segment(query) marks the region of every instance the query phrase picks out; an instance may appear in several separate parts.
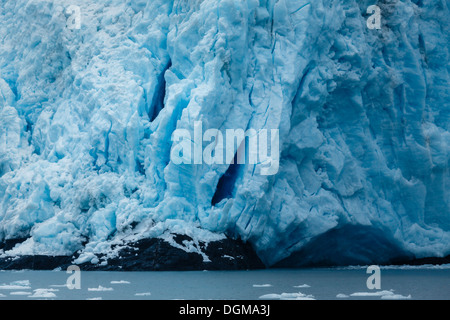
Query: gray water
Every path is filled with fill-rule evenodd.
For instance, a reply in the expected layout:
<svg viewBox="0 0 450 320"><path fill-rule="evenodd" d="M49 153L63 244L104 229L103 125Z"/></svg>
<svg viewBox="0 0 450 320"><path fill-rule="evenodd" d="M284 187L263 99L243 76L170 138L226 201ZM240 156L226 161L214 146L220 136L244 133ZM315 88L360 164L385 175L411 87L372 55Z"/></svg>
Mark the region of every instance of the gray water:
<svg viewBox="0 0 450 320"><path fill-rule="evenodd" d="M429 299L450 300L450 265L415 268L381 268L381 289L369 290L366 283L370 274L366 274L366 268L320 269L237 271L160 272L80 272L81 289L69 290L66 285L69 274L64 271L0 271L0 300L25 300L46 299L83 300L88 299L119 300L133 300L148 299L165 300L176 299L199 300L216 299L225 300L306 299L326 300L335 299L343 300L352 299L411 299L424 300Z"/></svg>

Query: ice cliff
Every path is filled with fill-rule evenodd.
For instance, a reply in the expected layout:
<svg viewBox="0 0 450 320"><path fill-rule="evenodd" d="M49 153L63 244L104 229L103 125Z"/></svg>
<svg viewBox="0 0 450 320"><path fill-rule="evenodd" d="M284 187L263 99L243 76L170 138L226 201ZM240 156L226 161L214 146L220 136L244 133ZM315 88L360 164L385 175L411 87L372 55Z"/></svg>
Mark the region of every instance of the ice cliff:
<svg viewBox="0 0 450 320"><path fill-rule="evenodd" d="M35 255L70 255L77 251L81 253L76 262L99 262L99 253L113 256L125 242L157 237L186 251L202 253L198 241L217 241L229 236L249 242L266 265L298 266L328 262L332 264L387 262L402 256L441 257L450 254L450 89L449 72L450 16L448 0L313 0L126 0L0 0L0 240L24 239L10 250L0 250L0 256ZM239 164L174 164L170 159L174 129L193 131L194 122L201 121L205 129L280 129L280 163L277 175L258 175L257 165ZM367 7L377 5L381 10L381 29L369 29ZM180 245L172 238L177 234L191 237Z"/></svg>

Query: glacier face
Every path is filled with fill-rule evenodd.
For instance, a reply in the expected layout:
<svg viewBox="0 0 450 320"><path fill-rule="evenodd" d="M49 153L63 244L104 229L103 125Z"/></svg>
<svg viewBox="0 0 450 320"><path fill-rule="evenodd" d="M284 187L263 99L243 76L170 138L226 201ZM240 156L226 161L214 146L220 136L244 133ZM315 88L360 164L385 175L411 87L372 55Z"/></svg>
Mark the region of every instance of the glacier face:
<svg viewBox="0 0 450 320"><path fill-rule="evenodd" d="M198 241L218 241L227 235L249 241L268 267L283 261L290 267L324 260L336 263L387 261L406 254L420 257L450 255L450 110L449 51L450 35L448 2L441 0L389 0L384 2L345 0L219 0L146 0L124 1L60 0L0 0L0 240L23 238L27 240L0 255L69 255L80 249L82 253L76 262L97 261L96 254L107 253L112 257L121 243L157 236L178 247L172 234L186 234L194 240L182 247L189 252L198 252ZM205 129L280 129L280 164L278 173L270 177L257 174L256 165L177 165L170 161L171 135L177 128L192 131L194 122L201 120ZM375 3L381 7L382 29L369 30L367 8ZM72 27L70 5L79 7L80 30Z"/></svg>

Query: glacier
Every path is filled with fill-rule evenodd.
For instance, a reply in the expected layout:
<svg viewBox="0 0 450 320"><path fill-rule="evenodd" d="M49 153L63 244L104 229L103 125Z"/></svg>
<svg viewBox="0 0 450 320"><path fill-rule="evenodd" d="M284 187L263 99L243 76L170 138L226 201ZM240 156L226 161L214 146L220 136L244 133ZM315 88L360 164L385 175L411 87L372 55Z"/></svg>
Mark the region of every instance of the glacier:
<svg viewBox="0 0 450 320"><path fill-rule="evenodd" d="M450 84L449 73L450 13L448 0L246 0L69 0L0 0L0 242L21 238L12 248L0 248L0 258L32 255L65 256L80 253L74 263L105 263L131 242L155 237L183 250L209 259L199 244L231 238L249 242L266 267L391 262L403 257L443 257L450 254ZM279 129L280 159L278 174L268 176L258 174L259 164L174 164L170 159L173 132L180 128L193 133L196 120L207 129ZM367 28L368 6L377 5L381 8L381 29ZM178 243L173 235L186 235L188 240Z"/></svg>

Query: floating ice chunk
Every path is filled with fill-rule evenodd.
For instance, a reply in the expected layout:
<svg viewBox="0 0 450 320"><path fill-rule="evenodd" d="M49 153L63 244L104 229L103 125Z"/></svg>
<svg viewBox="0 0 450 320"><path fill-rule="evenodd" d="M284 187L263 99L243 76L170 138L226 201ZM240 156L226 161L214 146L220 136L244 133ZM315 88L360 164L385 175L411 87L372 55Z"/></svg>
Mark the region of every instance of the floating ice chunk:
<svg viewBox="0 0 450 320"><path fill-rule="evenodd" d="M336 295L336 298L340 298L341 299L345 298L349 298L349 295L343 294L344 293L340 293Z"/></svg>
<svg viewBox="0 0 450 320"><path fill-rule="evenodd" d="M51 285L48 287L57 288L67 288L67 284L53 284L55 285Z"/></svg>
<svg viewBox="0 0 450 320"><path fill-rule="evenodd" d="M10 284L17 285L25 287L32 285L31 284L29 280L21 280L19 281L15 281Z"/></svg>
<svg viewBox="0 0 450 320"><path fill-rule="evenodd" d="M115 289L111 288L104 287L100 285L98 286L100 287L94 288L88 288L88 291L99 292L108 291L112 291Z"/></svg>
<svg viewBox="0 0 450 320"><path fill-rule="evenodd" d="M385 295L381 296L381 299L394 300L398 300L411 299L411 295L405 296L404 296L400 294L388 294L390 295Z"/></svg>
<svg viewBox="0 0 450 320"><path fill-rule="evenodd" d="M306 295L300 292L296 293L295 293L269 294L263 295L259 297L259 299L266 300L315 300L313 295Z"/></svg>
<svg viewBox="0 0 450 320"><path fill-rule="evenodd" d="M85 299L87 300L95 300L93 301L99 300L103 300L102 297L96 297L92 298Z"/></svg>
<svg viewBox="0 0 450 320"><path fill-rule="evenodd" d="M21 296L27 296L32 295L32 292L22 291L13 291L15 292L10 292L10 295Z"/></svg>
<svg viewBox="0 0 450 320"><path fill-rule="evenodd" d="M29 280L22 280L20 281L16 281L12 282L9 284L4 284L0 285L0 290L27 290L31 289L30 282Z"/></svg>
<svg viewBox="0 0 450 320"><path fill-rule="evenodd" d="M257 288L272 287L272 285L270 284L253 284L253 287Z"/></svg>
<svg viewBox="0 0 450 320"><path fill-rule="evenodd" d="M310 288L310 285L306 284L301 284L303 285L292 286L295 288Z"/></svg>
<svg viewBox="0 0 450 320"><path fill-rule="evenodd" d="M57 289L51 289L45 288L41 288L39 289L35 289L33 294L28 297L31 298L56 298L56 294L53 292L57 292L59 290Z"/></svg>
<svg viewBox="0 0 450 320"><path fill-rule="evenodd" d="M151 293L149 292L146 292L142 293L136 293L135 296L151 296Z"/></svg>
<svg viewBox="0 0 450 320"><path fill-rule="evenodd" d="M379 297L382 299L398 300L405 299L411 299L411 295L405 296L404 296L400 294L395 294L393 289L389 290L385 290L372 292L357 292L350 294L350 296L355 297Z"/></svg>
<svg viewBox="0 0 450 320"><path fill-rule="evenodd" d="M130 283L129 281L121 280L119 281L112 281L109 283L114 284L130 284Z"/></svg>
<svg viewBox="0 0 450 320"><path fill-rule="evenodd" d="M366 292L357 292L350 294L350 296L355 297L374 297L381 296L392 295L393 293L393 291L383 290L382 291Z"/></svg>

